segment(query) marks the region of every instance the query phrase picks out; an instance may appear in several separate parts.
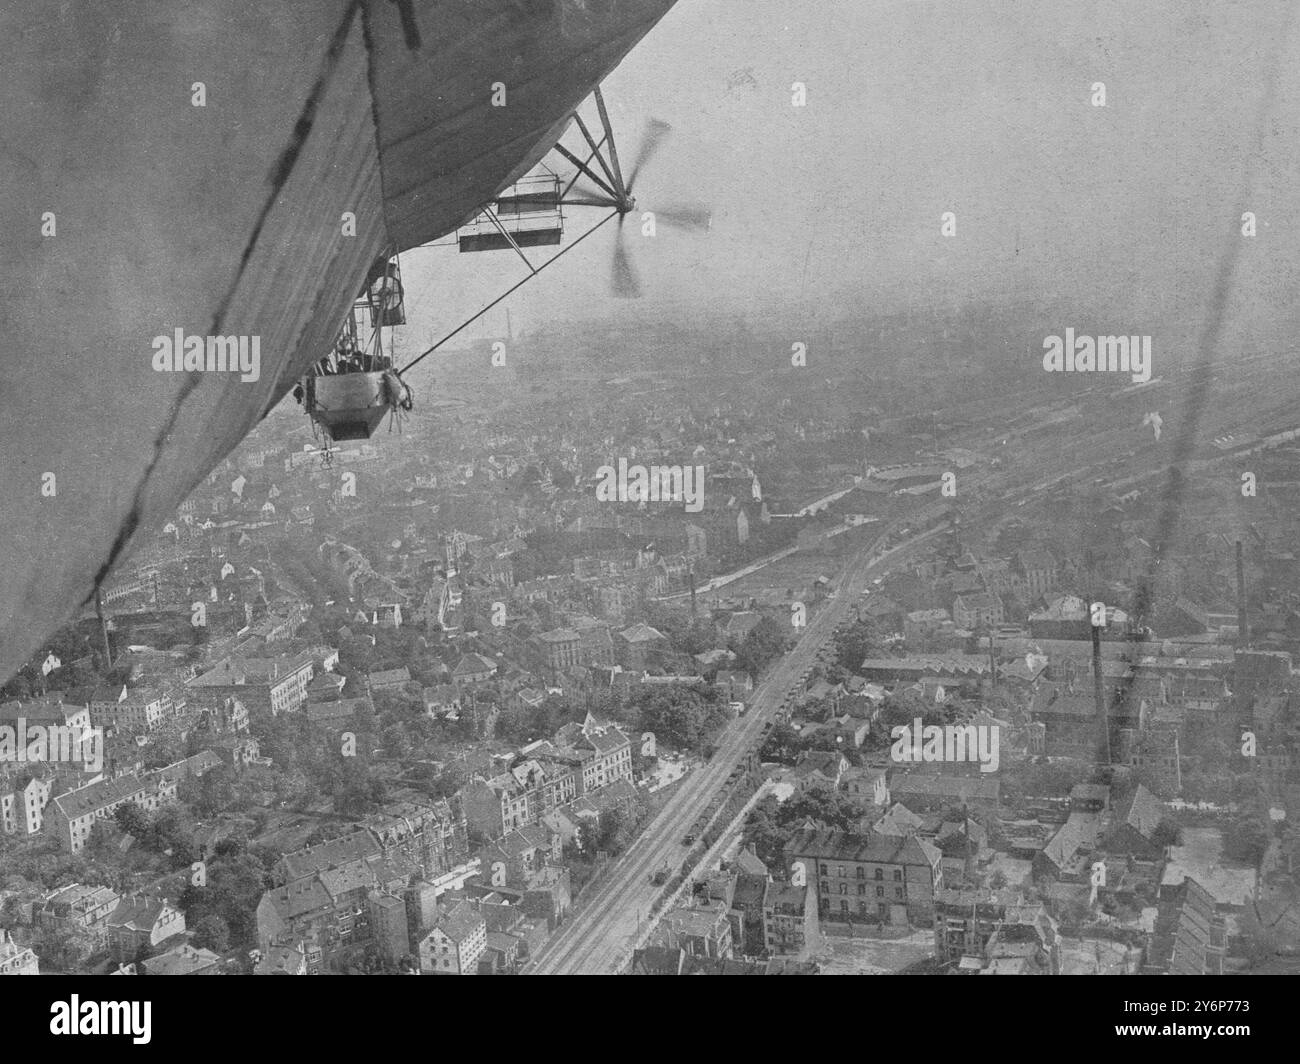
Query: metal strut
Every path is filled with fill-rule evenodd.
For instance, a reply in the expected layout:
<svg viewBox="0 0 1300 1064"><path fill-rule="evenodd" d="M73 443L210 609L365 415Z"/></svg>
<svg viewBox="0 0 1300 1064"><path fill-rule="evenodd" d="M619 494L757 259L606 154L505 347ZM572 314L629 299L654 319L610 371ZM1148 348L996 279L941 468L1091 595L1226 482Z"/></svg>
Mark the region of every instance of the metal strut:
<svg viewBox="0 0 1300 1064"><path fill-rule="evenodd" d="M611 198L606 202L589 201L578 205L593 205L609 207L612 211L542 265L534 268L513 237L502 224L490 203L484 210L490 220L532 272L396 371L399 377L455 336L534 277L557 261L610 220L626 214L633 208L634 202L623 178L612 127L602 93L597 84L593 92L604 135L598 143L577 111L572 115L592 153L585 162L562 144L555 144L555 150ZM567 195L577 177L576 173L559 197L559 205L563 207ZM598 162L604 176L596 173L590 165L593 158ZM608 145L608 162L601 153L601 147Z"/></svg>
<svg viewBox="0 0 1300 1064"><path fill-rule="evenodd" d="M618 198L620 202L620 207L625 214L629 206L629 194L622 175L617 152L616 144L608 114L599 85L593 89L593 94L608 143L609 161L613 171L614 182L618 190Z"/></svg>
<svg viewBox="0 0 1300 1064"><path fill-rule="evenodd" d="M412 360L395 373L400 376L458 334L484 314L557 261L613 218L619 215L620 211L614 210L595 224L570 244L481 309Z"/></svg>
<svg viewBox="0 0 1300 1064"><path fill-rule="evenodd" d="M592 92L600 119L603 135L599 142L576 109L571 116L591 151L585 162L562 144L557 143L554 149L578 170L561 194L561 203L573 206L602 206L617 209L621 215L628 213L634 206L631 190L625 182L618 154L614 132L600 87L596 86ZM569 193L580 174L588 178L609 199L591 198L567 199ZM592 169L591 163L593 159L598 163L601 174Z"/></svg>

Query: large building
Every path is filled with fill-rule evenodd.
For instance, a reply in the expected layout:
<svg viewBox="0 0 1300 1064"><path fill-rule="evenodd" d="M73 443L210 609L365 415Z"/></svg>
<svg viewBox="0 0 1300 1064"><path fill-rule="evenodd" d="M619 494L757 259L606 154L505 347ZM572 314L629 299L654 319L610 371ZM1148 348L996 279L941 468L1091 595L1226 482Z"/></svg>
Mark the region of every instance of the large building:
<svg viewBox="0 0 1300 1064"><path fill-rule="evenodd" d="M1000 790L1000 783L989 774L966 776L920 772L897 774L888 788L894 801L901 802L913 812L936 812L951 807L976 809L992 812L996 811Z"/></svg>
<svg viewBox="0 0 1300 1064"><path fill-rule="evenodd" d="M633 671L643 671L660 655L669 648L668 639L656 629L643 623L638 623L618 633L617 642L619 663L626 669Z"/></svg>
<svg viewBox="0 0 1300 1064"><path fill-rule="evenodd" d="M615 664L615 648L608 625L589 617L578 617L568 626L541 633L532 638L531 643L536 663L553 671L578 666L609 665Z"/></svg>
<svg viewBox="0 0 1300 1064"><path fill-rule="evenodd" d="M553 670L579 665L581 641L577 632L566 628L561 628L537 634L533 639L534 646L545 666Z"/></svg>
<svg viewBox="0 0 1300 1064"><path fill-rule="evenodd" d="M958 628L970 630L993 627L1001 624L1004 618L1003 604L998 596L990 592L960 594L955 598L952 607L952 618Z"/></svg>
<svg viewBox="0 0 1300 1064"><path fill-rule="evenodd" d="M1015 571L1019 578L1019 582L1026 600L1031 602L1054 589L1057 578L1057 564L1050 552L1040 549L1031 549L1017 553Z"/></svg>
<svg viewBox="0 0 1300 1064"><path fill-rule="evenodd" d="M66 704L55 698L34 700L26 702L12 701L0 703L0 725L14 726L23 719L29 728L39 725L47 727L58 726L87 731L92 727L91 711L87 705L75 704Z"/></svg>
<svg viewBox="0 0 1300 1064"><path fill-rule="evenodd" d="M1078 758L1085 760L1111 760L1120 754L1119 731L1126 729L1138 734L1144 731L1151 712L1151 705L1144 699L1104 696L1107 721L1099 722L1095 695L1091 682L1081 674L1077 682L1042 684L1035 690L1030 712L1033 721L1044 725L1044 751L1049 756Z"/></svg>
<svg viewBox="0 0 1300 1064"><path fill-rule="evenodd" d="M430 973L456 975L477 975L479 960L487 948L487 924L484 916L467 901L459 901L440 916L434 926L419 942L418 949L421 970Z"/></svg>
<svg viewBox="0 0 1300 1064"><path fill-rule="evenodd" d="M551 758L573 768L579 796L606 787L620 780L632 780L631 740L618 727L608 722L599 721L590 715L582 723L567 724L557 732Z"/></svg>
<svg viewBox="0 0 1300 1064"><path fill-rule="evenodd" d="M786 847L787 866L795 873L791 882L798 882L797 866L802 865L804 878L817 897L820 919L871 921L899 925L930 926L934 913L934 891L942 884L941 853L937 848L915 837L888 836L873 832L862 834L808 829L795 836Z"/></svg>
<svg viewBox="0 0 1300 1064"><path fill-rule="evenodd" d="M937 655L913 655L901 658L869 658L860 663L858 673L870 682L883 683L905 682L912 683L928 677L957 682L982 680L989 672L988 658L978 655L954 654Z"/></svg>
<svg viewBox="0 0 1300 1064"><path fill-rule="evenodd" d="M165 720L174 715L186 705L183 700L178 703L168 691L156 688L140 688L133 691L123 685L115 690L111 688L97 690L89 706L92 722L98 727L132 736L148 734Z"/></svg>
<svg viewBox="0 0 1300 1064"><path fill-rule="evenodd" d="M246 659L224 658L213 668L189 681L189 686L212 688L213 692L237 698L250 708L259 707L270 711L273 715L295 711L306 702L308 686L314 676L315 660L311 651L306 651L291 657L260 659Z"/></svg>
<svg viewBox="0 0 1300 1064"><path fill-rule="evenodd" d="M55 797L50 801L45 818L46 825L67 852L78 853L84 848L95 822L111 817L117 808L127 803L133 803L150 813L176 800L177 778L162 771L141 776L128 775L91 784Z"/></svg>

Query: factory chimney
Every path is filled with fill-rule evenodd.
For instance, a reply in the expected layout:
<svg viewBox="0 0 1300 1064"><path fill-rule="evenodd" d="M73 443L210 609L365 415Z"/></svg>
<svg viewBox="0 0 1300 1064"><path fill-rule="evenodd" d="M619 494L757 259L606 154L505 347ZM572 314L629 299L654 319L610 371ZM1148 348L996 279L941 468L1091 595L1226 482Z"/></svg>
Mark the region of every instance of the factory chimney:
<svg viewBox="0 0 1300 1064"><path fill-rule="evenodd" d="M1238 623L1238 646L1249 646L1250 636L1246 592L1244 576L1243 551L1241 540L1237 540L1235 545Z"/></svg>

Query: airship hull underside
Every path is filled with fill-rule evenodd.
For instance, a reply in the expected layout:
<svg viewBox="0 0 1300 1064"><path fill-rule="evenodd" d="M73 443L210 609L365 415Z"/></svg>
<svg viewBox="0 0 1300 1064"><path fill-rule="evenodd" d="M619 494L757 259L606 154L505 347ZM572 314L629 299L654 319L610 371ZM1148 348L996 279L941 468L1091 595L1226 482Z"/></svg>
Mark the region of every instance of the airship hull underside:
<svg viewBox="0 0 1300 1064"><path fill-rule="evenodd" d="M0 299L0 502L0 678L16 669L174 509L328 347L375 257L442 237L536 163L562 129L571 111L673 4L674 0L316 0L309 4L239 0L50 5L46 0L23 0L0 8L0 30L10 44L0 82L0 230L5 238ZM220 357L257 336L258 364ZM163 357L178 332L192 347L189 363Z"/></svg>

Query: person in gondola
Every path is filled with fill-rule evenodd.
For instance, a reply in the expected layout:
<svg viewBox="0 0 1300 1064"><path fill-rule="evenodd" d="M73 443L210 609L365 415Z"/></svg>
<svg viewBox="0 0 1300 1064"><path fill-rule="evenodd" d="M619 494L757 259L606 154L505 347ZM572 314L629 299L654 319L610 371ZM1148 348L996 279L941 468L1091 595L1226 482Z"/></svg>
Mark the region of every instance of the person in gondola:
<svg viewBox="0 0 1300 1064"><path fill-rule="evenodd" d="M337 368L335 372L340 373L356 372L359 365L359 352L353 337L345 332L339 339L336 348Z"/></svg>

